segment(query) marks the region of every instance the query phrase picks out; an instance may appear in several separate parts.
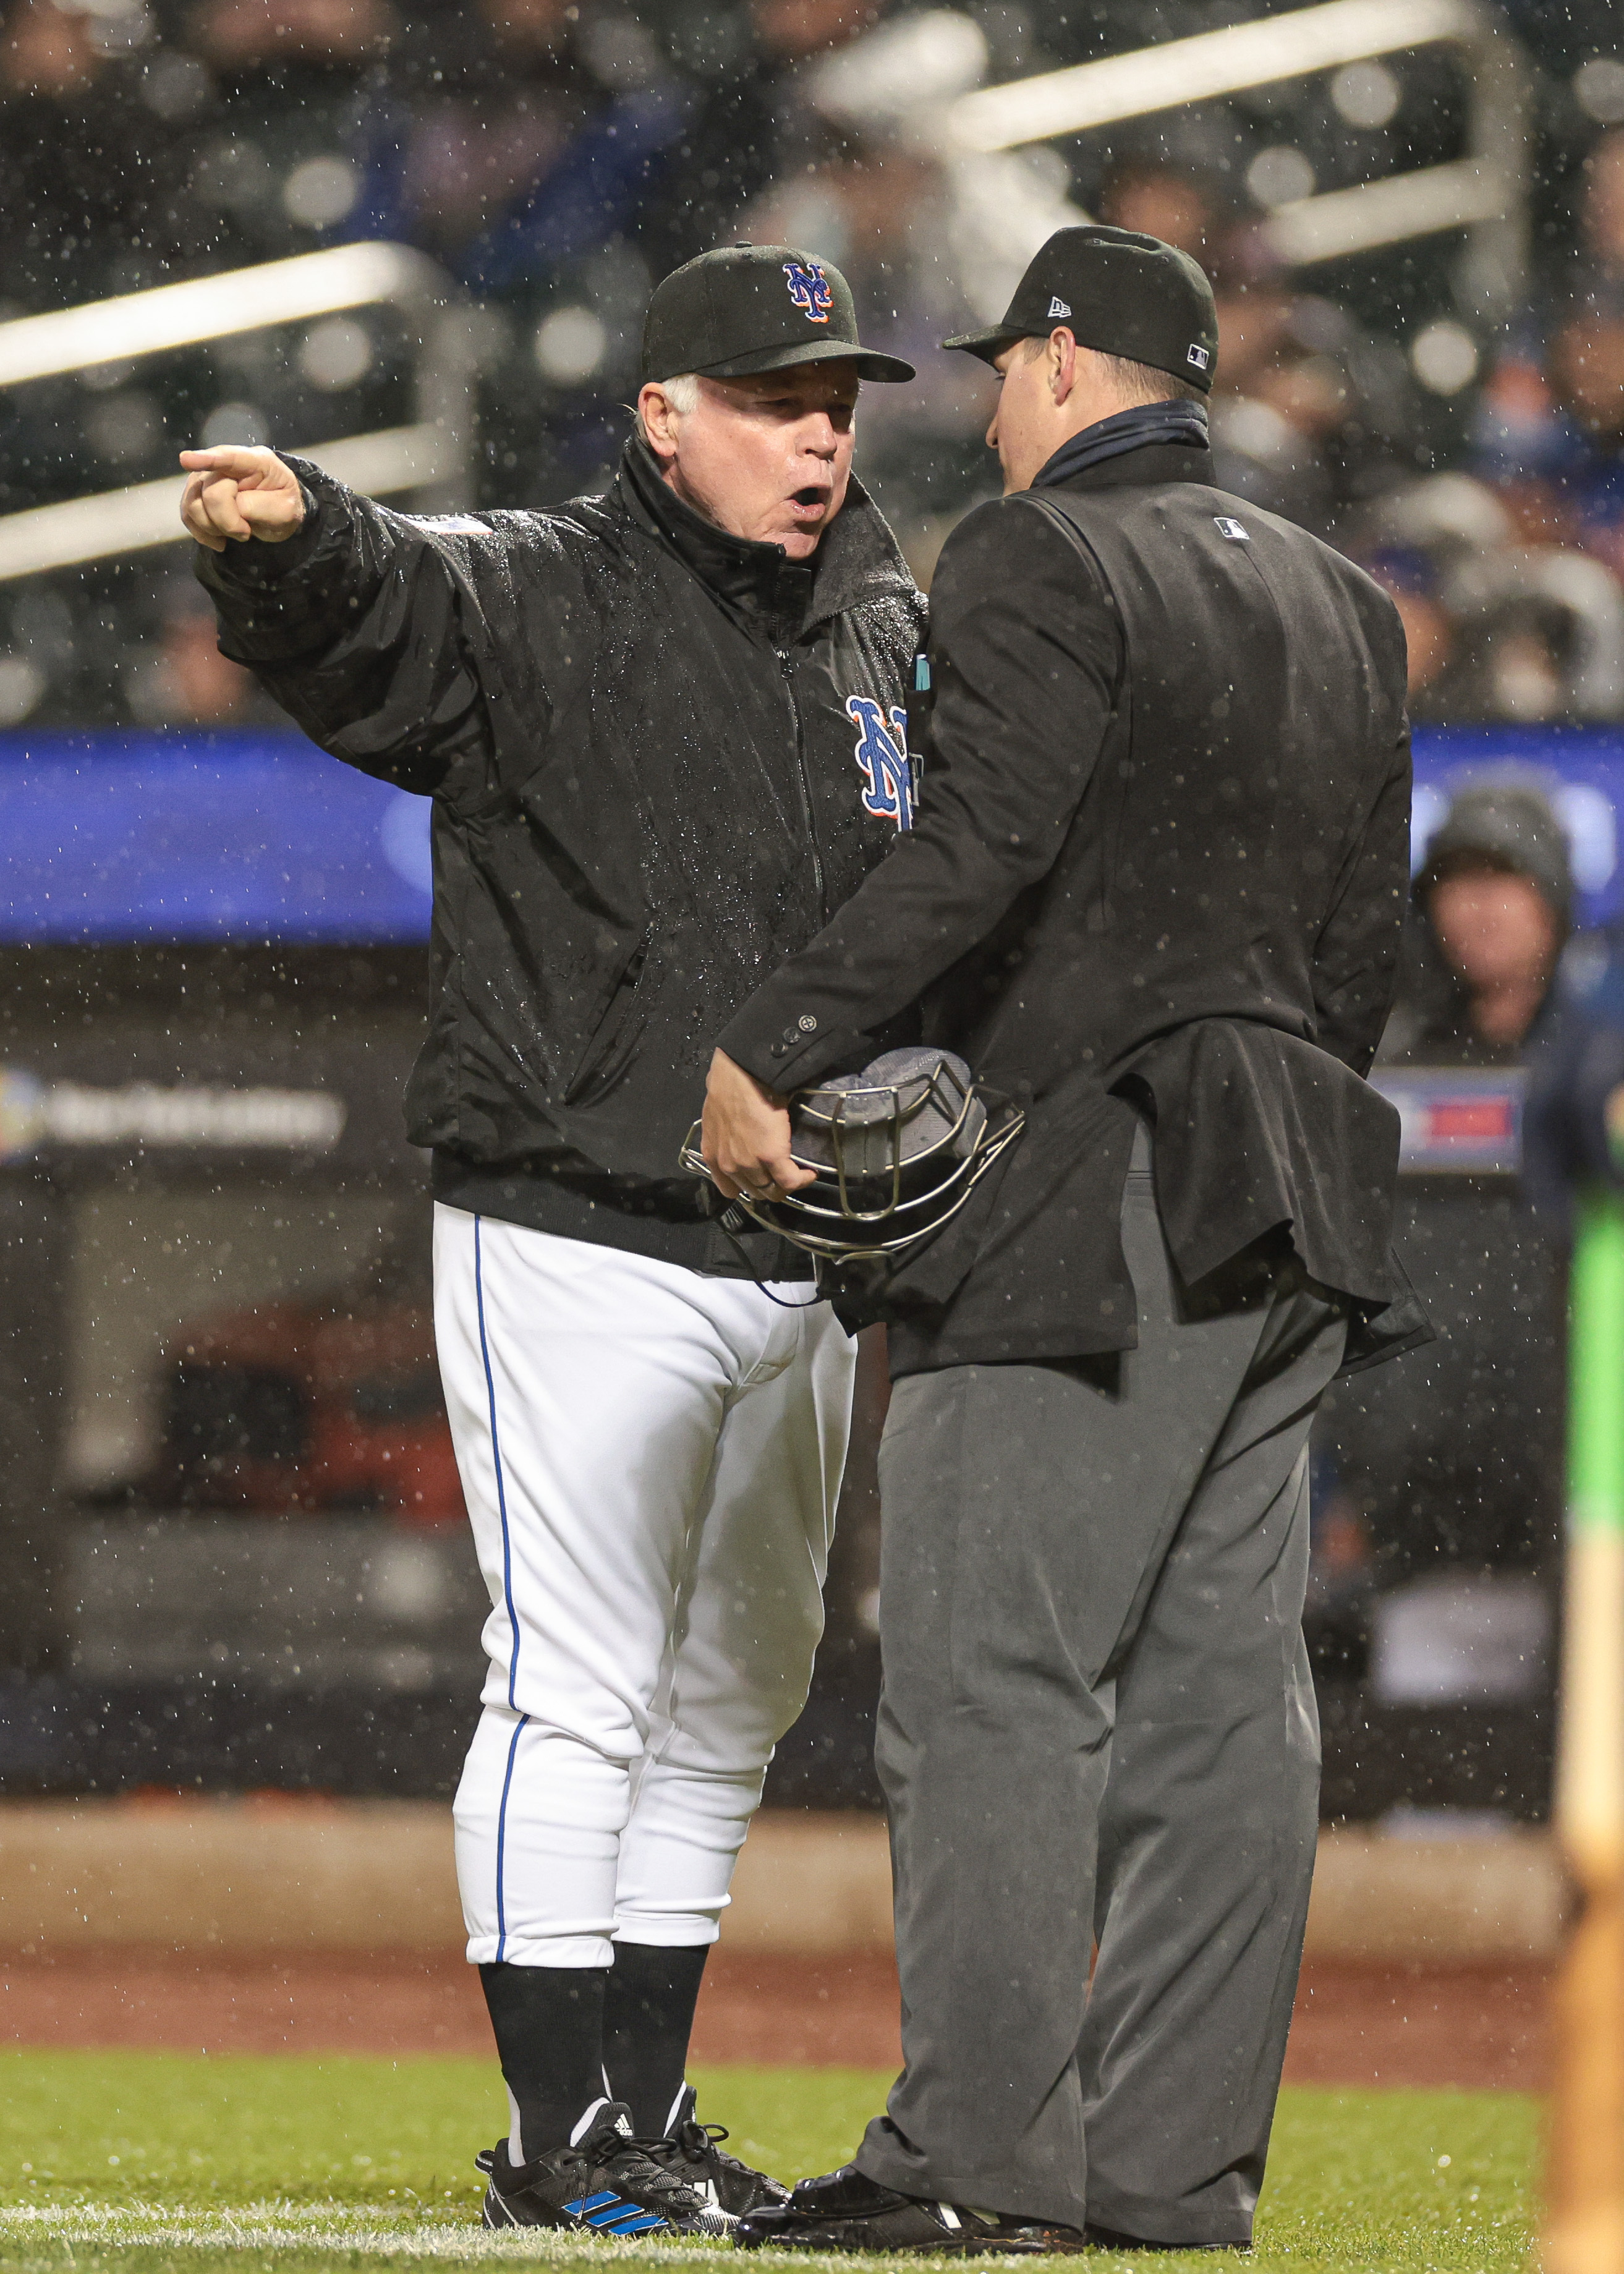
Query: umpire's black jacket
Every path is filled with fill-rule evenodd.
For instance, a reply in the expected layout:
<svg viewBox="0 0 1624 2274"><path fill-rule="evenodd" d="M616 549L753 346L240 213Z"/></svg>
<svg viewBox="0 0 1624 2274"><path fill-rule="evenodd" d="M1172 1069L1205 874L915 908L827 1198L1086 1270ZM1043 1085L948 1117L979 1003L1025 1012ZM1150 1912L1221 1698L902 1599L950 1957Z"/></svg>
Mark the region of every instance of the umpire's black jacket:
<svg viewBox="0 0 1624 2274"><path fill-rule="evenodd" d="M1302 530L1214 490L1197 421L1189 441L1158 441L1152 415L1140 445L1094 464L1085 436L1053 457L1031 491L978 508L944 547L932 595L933 711L917 826L814 944L767 983L719 1037L725 1051L780 1091L866 1062L875 1033L917 998L926 1040L949 1046L1027 1108L1027 1132L946 1231L895 1274L883 1300L897 1370L1003 1359L1074 1357L1133 1345L1136 1310L1116 1228L1137 1103L1154 1111L1158 1205L1179 1270L1192 1284L1283 1225L1309 1274L1352 1299L1354 1361L1425 1332L1389 1254L1398 1117L1364 1080L1387 1015L1406 899L1410 780L1403 635L1392 603L1361 571Z"/></svg>
<svg viewBox="0 0 1624 2274"><path fill-rule="evenodd" d="M409 1135L432 1151L436 1196L469 1209L707 1269L740 1271L739 1248L707 1223L710 1188L677 1171L680 1143L702 1100L711 1036L778 960L811 938L887 851L899 825L897 765L924 607L883 521L856 482L809 565L789 564L781 547L729 537L680 503L642 441L631 441L610 492L548 512L422 518L382 509L298 460L308 517L293 538L198 552L198 573L216 600L225 653L250 666L299 725L336 757L434 799L433 1000L430 1032L407 1096ZM764 1242L756 1267L782 1269L777 1241Z"/></svg>

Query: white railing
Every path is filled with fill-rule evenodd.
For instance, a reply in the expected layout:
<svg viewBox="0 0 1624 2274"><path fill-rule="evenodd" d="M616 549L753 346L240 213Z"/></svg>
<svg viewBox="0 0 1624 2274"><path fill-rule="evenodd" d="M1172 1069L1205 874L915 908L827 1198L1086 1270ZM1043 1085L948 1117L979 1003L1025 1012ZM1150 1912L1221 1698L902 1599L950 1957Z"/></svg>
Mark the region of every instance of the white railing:
<svg viewBox="0 0 1624 2274"><path fill-rule="evenodd" d="M384 243L359 243L0 324L0 386L13 386L367 305L395 305L416 320L415 420L411 425L302 447L302 452L350 484L375 495L410 491L425 510L455 510L469 502L473 448L473 342L468 311L437 264L411 248ZM0 581L123 554L180 539L178 505L184 478L177 476L0 516Z"/></svg>
<svg viewBox="0 0 1624 2274"><path fill-rule="evenodd" d="M1294 201L1274 212L1265 227L1279 255L1293 264L1313 263L1455 228L1473 232L1470 294L1485 320L1504 320L1519 304L1526 261L1528 72L1516 41L1494 14L1477 0L1322 0L1324 4L962 94L948 107L944 124L948 144L985 154L1083 132L1388 55L1442 44L1459 49L1470 79L1470 154L1460 161Z"/></svg>

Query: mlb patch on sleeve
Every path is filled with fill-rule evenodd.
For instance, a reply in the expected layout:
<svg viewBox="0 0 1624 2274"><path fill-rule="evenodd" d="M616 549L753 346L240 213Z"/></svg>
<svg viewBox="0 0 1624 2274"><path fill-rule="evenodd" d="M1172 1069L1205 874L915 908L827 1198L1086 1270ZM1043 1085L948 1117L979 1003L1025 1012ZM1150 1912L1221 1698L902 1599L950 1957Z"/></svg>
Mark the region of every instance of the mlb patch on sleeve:
<svg viewBox="0 0 1624 2274"><path fill-rule="evenodd" d="M1242 523L1234 518L1226 516L1214 516L1215 525L1222 535L1231 541L1250 542L1250 533Z"/></svg>

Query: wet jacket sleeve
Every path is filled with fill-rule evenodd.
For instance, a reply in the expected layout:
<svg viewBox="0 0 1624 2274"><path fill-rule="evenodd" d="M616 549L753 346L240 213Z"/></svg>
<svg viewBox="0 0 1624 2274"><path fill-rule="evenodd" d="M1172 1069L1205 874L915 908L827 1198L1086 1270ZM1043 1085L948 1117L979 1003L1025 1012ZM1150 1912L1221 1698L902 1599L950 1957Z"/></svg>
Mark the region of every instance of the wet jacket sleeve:
<svg viewBox="0 0 1624 2274"><path fill-rule="evenodd" d="M458 573L448 523L400 515L358 496L304 460L289 459L305 488L306 518L296 535L273 546L253 539L216 553L198 546L195 573L215 602L222 653L253 670L280 705L323 749L368 773L425 794L439 787L454 762L488 742L488 721L469 636L469 589Z"/></svg>
<svg viewBox="0 0 1624 2274"><path fill-rule="evenodd" d="M1410 734L1407 719L1401 719L1390 766L1364 831L1345 863L1335 900L1316 944L1312 969L1319 1046L1363 1076L1367 1075L1391 1010L1398 976L1408 899L1411 783Z"/></svg>
<svg viewBox="0 0 1624 2274"><path fill-rule="evenodd" d="M718 1039L724 1051L771 1088L786 1089L862 1062L865 1044L995 928L1013 901L1052 868L1094 770L1121 668L1121 636L1103 591L1065 538L1031 507L1008 499L977 509L955 531L942 553L931 595L933 705L919 817L831 924L758 990Z"/></svg>

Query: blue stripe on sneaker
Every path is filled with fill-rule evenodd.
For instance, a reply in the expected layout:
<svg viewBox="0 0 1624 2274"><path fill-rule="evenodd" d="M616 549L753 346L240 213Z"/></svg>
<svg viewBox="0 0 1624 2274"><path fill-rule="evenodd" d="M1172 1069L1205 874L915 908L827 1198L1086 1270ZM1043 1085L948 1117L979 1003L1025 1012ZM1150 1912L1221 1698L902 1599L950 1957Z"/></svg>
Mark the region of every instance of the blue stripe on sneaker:
<svg viewBox="0 0 1624 2274"><path fill-rule="evenodd" d="M620 2202L620 2199L612 2191L605 2191L586 2198L581 2198L565 2204L563 2208L573 2216L600 2209L604 2206Z"/></svg>
<svg viewBox="0 0 1624 2274"><path fill-rule="evenodd" d="M601 2231L620 2235L631 2235L665 2226L665 2221L658 2216L641 2210L635 2210L628 2214L593 2222Z"/></svg>
<svg viewBox="0 0 1624 2274"><path fill-rule="evenodd" d="M505 1904L505 1844L506 1816L518 1743L530 1717L522 1715L516 1723L509 1748L499 1810L496 1846L495 1868L498 1938L495 1956L497 1963L503 1962L505 1956L506 1930Z"/></svg>
<svg viewBox="0 0 1624 2274"><path fill-rule="evenodd" d="M519 1638L512 1588L511 1547L505 1494L505 1479L499 1437L494 1383L487 1335L483 1284L482 1218L476 1213L474 1219L474 1246L477 1307L483 1365L486 1381L492 1446L503 1551L503 1591L510 1632L510 1659L508 1695L509 1707L516 1707L515 1690Z"/></svg>

